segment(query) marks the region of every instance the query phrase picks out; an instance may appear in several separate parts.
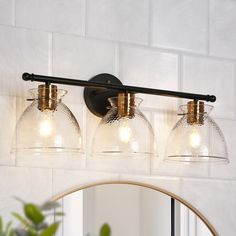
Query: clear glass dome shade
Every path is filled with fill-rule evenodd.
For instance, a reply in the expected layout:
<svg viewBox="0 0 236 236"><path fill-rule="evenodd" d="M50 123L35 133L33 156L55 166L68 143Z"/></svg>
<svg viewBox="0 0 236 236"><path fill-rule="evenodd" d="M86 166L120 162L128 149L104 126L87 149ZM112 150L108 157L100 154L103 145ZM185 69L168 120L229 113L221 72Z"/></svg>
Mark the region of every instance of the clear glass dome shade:
<svg viewBox="0 0 236 236"><path fill-rule="evenodd" d="M81 152L82 144L80 127L75 117L66 105L61 102L61 98L66 94L66 90L57 90L56 97L49 98L47 97L39 97L40 89L30 90L33 102L26 109L21 116L17 123L13 147L13 151L33 154L61 152Z"/></svg>
<svg viewBox="0 0 236 236"><path fill-rule="evenodd" d="M129 101L129 97L124 97L121 99L118 97L108 99L111 105L107 114L103 117L98 126L95 132L93 143L92 156L117 157L136 157L140 156L142 157L149 156L154 154L154 134L152 128L150 124L142 112L138 108L142 100L138 98L131 97Z"/></svg>
<svg viewBox="0 0 236 236"><path fill-rule="evenodd" d="M209 114L213 107L208 105L203 105L205 110L201 114L197 107L193 107L197 113L195 122L193 120L187 105L181 106L180 107L182 117L177 123L172 130L169 136L166 149L166 155L165 160L170 161L187 162L220 162L227 163L229 162L226 144L223 134L219 127L215 122L209 115Z"/></svg>

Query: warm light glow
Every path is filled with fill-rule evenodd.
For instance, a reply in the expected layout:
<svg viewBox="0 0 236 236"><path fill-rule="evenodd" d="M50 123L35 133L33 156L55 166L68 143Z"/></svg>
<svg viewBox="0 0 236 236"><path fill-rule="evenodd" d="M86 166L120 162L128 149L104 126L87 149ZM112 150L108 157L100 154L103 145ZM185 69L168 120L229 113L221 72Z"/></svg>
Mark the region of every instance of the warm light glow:
<svg viewBox="0 0 236 236"><path fill-rule="evenodd" d="M51 112L45 111L43 115L43 119L39 125L39 131L40 135L46 137L52 134L53 129L53 125Z"/></svg>
<svg viewBox="0 0 236 236"><path fill-rule="evenodd" d="M189 136L189 141L192 148L196 148L195 149L200 147L201 143L201 137L196 128L193 128L192 131Z"/></svg>
<svg viewBox="0 0 236 236"><path fill-rule="evenodd" d="M130 142L131 137L131 133L132 133L131 129L128 124L128 122L124 121L126 122L123 122L119 128L119 136L121 141L126 143Z"/></svg>
<svg viewBox="0 0 236 236"><path fill-rule="evenodd" d="M49 136L52 132L52 125L50 121L49 120L45 120L41 122L40 125L40 134L43 136Z"/></svg>

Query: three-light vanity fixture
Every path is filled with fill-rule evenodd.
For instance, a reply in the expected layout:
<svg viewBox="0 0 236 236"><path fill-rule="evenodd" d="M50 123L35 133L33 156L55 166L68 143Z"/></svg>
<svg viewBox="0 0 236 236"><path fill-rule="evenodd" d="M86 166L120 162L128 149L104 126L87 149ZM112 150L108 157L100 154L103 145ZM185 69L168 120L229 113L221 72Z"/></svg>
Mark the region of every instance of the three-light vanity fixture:
<svg viewBox="0 0 236 236"><path fill-rule="evenodd" d="M84 92L84 100L89 110L94 114L102 118L97 128L93 141L92 154L96 156L123 157L151 156L155 155L155 140L153 130L150 124L144 115L139 109L139 105L142 99L136 97L136 93L140 93L180 98L191 99L187 104L180 107L181 113L181 118L174 127L170 133L167 145L165 159L169 161L192 162L228 162L228 158L226 145L224 137L219 127L209 115L209 113L213 107L203 102L215 102L216 98L214 95L205 95L138 87L123 85L115 76L108 74L100 74L87 81L24 73L22 77L26 81L44 82L38 88L30 90L32 103L24 112L17 123L15 134L15 144L14 149L18 152L45 153L52 152L61 153L68 152L77 153L82 151L82 143L80 127L75 117L66 105L62 103L61 99L68 92L57 88L56 84L60 84L85 87Z"/></svg>

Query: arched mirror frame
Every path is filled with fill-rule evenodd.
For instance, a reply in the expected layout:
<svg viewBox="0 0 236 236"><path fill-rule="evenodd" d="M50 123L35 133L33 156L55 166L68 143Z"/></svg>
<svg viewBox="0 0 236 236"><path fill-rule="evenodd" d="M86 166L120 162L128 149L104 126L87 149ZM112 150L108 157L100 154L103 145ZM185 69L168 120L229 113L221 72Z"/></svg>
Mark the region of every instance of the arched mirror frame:
<svg viewBox="0 0 236 236"><path fill-rule="evenodd" d="M58 194L51 198L52 201L56 201L72 193L92 187L104 185L115 184L122 184L131 185L148 188L162 193L167 195L173 199L177 200L178 201L187 207L195 213L205 224L213 236L219 236L212 224L208 221L204 215L189 203L180 197L162 188L158 187L154 185L144 183L140 182L130 181L104 181L100 182L96 182L89 184L82 185L78 187L75 187Z"/></svg>

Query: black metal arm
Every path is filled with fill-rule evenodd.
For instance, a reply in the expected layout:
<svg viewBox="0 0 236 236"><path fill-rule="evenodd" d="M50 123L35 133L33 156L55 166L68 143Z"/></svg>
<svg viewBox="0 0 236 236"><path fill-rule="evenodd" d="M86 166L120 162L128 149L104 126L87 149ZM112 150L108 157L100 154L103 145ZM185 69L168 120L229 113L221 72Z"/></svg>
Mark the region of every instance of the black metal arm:
<svg viewBox="0 0 236 236"><path fill-rule="evenodd" d="M120 84L108 83L103 83L88 81L78 80L66 78L48 76L25 73L22 76L23 80L28 81L33 81L49 83L61 84L68 85L76 86L80 86L88 88L102 88L111 89L115 90L128 92L139 93L155 95L172 97L189 99L206 101L209 102L215 102L217 98L213 95L206 95L189 93L174 91L164 90L149 88L130 86Z"/></svg>

